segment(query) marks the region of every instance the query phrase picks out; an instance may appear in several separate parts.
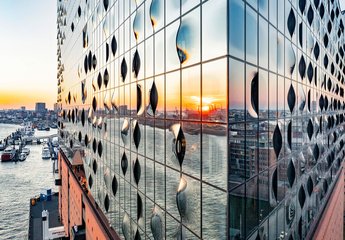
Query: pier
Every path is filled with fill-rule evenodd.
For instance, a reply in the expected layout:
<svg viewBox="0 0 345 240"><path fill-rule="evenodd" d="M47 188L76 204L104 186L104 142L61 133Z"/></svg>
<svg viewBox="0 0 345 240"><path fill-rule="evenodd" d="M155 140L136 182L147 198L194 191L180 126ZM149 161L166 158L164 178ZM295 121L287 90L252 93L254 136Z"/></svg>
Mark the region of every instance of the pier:
<svg viewBox="0 0 345 240"><path fill-rule="evenodd" d="M58 133L40 133L39 136L35 136L35 130L31 128L20 128L16 130L2 140L0 142L0 151L9 152L11 153L9 155L7 152L5 156L3 152L1 155L1 161L15 161L13 162L21 161L25 161L26 157L22 154L20 157L20 154L24 151L22 151L26 145L38 145L42 143L46 145L49 149L50 155L49 159L50 157L53 161L57 159L58 140ZM26 156L30 153L26 152Z"/></svg>
<svg viewBox="0 0 345 240"><path fill-rule="evenodd" d="M59 218L58 205L58 195L59 194L55 193L51 195L49 199L45 199L40 197L32 198L30 204L29 228L28 237L29 240L43 240L42 214L43 209L44 210L48 210L49 212L49 225L48 227L52 228L61 226L61 223Z"/></svg>
<svg viewBox="0 0 345 240"><path fill-rule="evenodd" d="M58 134L50 134L52 135L48 135L36 137L32 137L31 140L32 141L26 141L26 144L31 144L35 143L39 144L43 142L45 140L47 140L48 143L53 141L52 140L52 139L58 137Z"/></svg>

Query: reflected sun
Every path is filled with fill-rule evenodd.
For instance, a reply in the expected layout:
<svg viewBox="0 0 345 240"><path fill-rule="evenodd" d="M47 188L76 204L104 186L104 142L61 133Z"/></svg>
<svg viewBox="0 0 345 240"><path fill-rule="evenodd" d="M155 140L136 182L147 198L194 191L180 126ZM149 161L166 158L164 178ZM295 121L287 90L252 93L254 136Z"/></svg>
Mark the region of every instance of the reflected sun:
<svg viewBox="0 0 345 240"><path fill-rule="evenodd" d="M208 112L215 109L215 104L217 100L216 98L210 97L203 97L201 98L197 96L190 96L191 100L196 107L199 112L200 108L200 102L201 104L201 111L204 112Z"/></svg>

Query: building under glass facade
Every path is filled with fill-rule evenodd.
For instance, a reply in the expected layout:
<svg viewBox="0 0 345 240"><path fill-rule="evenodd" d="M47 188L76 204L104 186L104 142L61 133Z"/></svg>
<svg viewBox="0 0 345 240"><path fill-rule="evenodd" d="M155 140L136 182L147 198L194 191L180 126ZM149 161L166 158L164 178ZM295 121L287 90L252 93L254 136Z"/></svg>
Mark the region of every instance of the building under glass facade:
<svg viewBox="0 0 345 240"><path fill-rule="evenodd" d="M342 176L342 163L345 152L344 145L344 96L345 60L344 18L337 0L95 0L58 0L58 101L61 106L59 132L65 143L64 154L73 160L77 151L82 160L81 177L97 207L101 209L113 230L123 239L303 239L312 237L334 187Z"/></svg>

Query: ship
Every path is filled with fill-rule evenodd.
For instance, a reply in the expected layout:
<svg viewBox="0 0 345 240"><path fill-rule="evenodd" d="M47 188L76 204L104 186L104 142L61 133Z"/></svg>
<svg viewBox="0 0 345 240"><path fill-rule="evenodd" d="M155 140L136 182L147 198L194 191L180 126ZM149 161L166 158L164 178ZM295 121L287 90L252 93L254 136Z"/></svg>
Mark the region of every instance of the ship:
<svg viewBox="0 0 345 240"><path fill-rule="evenodd" d="M3 151L6 147L6 145L4 141L1 141L0 144L0 151Z"/></svg>
<svg viewBox="0 0 345 240"><path fill-rule="evenodd" d="M42 159L49 159L51 158L51 154L48 146L46 145L44 145L42 149Z"/></svg>
<svg viewBox="0 0 345 240"><path fill-rule="evenodd" d="M26 154L22 152L22 153L19 154L19 161L25 161L27 157L27 155Z"/></svg>
<svg viewBox="0 0 345 240"><path fill-rule="evenodd" d="M30 149L28 147L24 147L23 149L22 147L22 153L26 153L24 154L28 155L30 154Z"/></svg>
<svg viewBox="0 0 345 240"><path fill-rule="evenodd" d="M41 124L37 126L37 130L42 131L50 131L50 127L47 125L46 125Z"/></svg>
<svg viewBox="0 0 345 240"><path fill-rule="evenodd" d="M7 147L4 151L1 156L1 161L4 162L12 161L14 159L16 151L15 148L9 147Z"/></svg>

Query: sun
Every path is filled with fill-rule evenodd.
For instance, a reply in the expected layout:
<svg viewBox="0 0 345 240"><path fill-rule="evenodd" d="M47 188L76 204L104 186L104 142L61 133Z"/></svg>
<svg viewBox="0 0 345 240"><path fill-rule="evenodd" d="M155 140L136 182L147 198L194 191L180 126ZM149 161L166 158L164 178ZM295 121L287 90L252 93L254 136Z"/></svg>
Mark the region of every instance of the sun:
<svg viewBox="0 0 345 240"><path fill-rule="evenodd" d="M202 106L201 110L203 111L201 112L209 112L210 110L210 106L206 105L207 106Z"/></svg>
<svg viewBox="0 0 345 240"><path fill-rule="evenodd" d="M212 97L203 97L201 98L197 96L190 96L191 100L196 107L199 112L200 110L200 108L202 113L209 113L211 111L215 108L215 103L216 99ZM200 102L201 104L201 109L200 106Z"/></svg>

